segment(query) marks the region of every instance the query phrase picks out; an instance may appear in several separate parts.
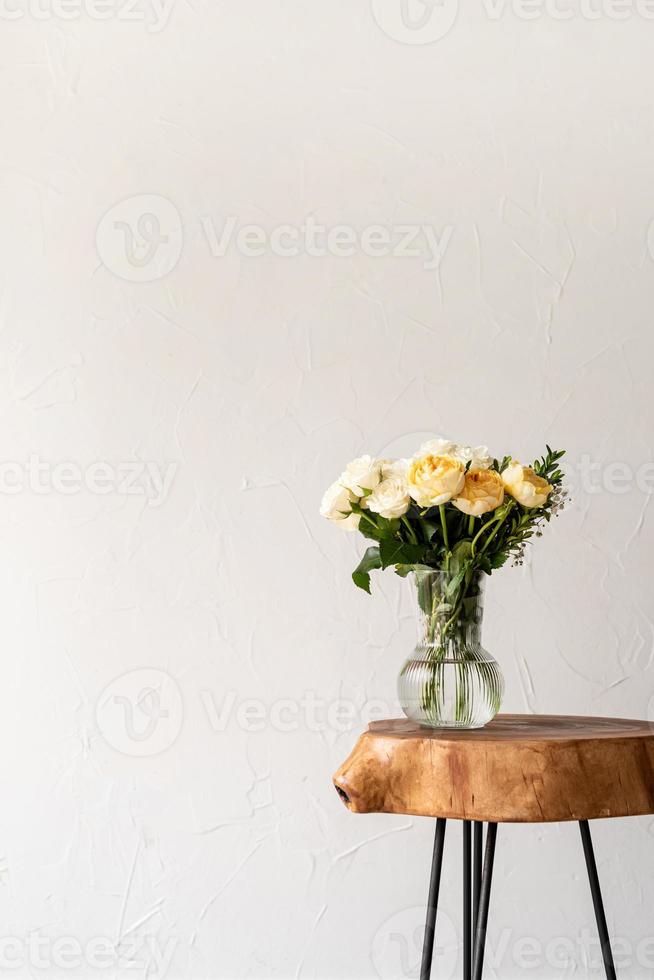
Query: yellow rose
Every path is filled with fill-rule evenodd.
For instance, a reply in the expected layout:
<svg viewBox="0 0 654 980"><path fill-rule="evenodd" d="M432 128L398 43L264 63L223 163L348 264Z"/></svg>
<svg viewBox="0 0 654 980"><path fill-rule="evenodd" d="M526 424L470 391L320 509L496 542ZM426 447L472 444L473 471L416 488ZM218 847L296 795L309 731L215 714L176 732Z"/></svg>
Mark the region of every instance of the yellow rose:
<svg viewBox="0 0 654 980"><path fill-rule="evenodd" d="M453 501L453 505L465 514L477 517L497 508L504 501L504 487L501 476L495 471L488 469L479 469L466 472L464 486L460 494Z"/></svg>
<svg viewBox="0 0 654 980"><path fill-rule="evenodd" d="M442 455L426 455L413 461L408 469L407 480L409 493L419 506L424 507L438 506L445 503L461 492L465 481L465 469L464 464L450 456Z"/></svg>
<svg viewBox="0 0 654 980"><path fill-rule="evenodd" d="M502 479L506 491L524 507L530 508L544 506L553 487L545 479L537 475L531 467L522 466L518 461L512 461L502 473Z"/></svg>

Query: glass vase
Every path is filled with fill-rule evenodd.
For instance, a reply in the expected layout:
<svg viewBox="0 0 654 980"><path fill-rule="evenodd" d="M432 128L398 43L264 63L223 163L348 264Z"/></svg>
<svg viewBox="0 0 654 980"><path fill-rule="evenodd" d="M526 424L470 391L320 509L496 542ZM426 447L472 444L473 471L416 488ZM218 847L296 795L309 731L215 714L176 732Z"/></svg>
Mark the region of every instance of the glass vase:
<svg viewBox="0 0 654 980"><path fill-rule="evenodd" d="M500 710L504 689L503 675L497 662L483 647L481 641L484 583L486 576L482 573L470 573L462 580L457 571L424 569L411 572L409 582L418 602L419 635L416 647L403 666L398 679L398 693L402 708L408 718L425 726L437 728L471 729L484 727Z"/></svg>

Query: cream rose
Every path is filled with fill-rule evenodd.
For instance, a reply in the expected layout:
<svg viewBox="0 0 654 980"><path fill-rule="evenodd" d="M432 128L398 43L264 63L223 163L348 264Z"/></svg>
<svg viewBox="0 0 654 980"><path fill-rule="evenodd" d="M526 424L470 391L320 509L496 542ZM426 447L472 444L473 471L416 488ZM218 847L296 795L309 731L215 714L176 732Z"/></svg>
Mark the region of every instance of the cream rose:
<svg viewBox="0 0 654 980"><path fill-rule="evenodd" d="M411 461L409 459L384 459L380 460L382 480L397 480L406 483L407 472Z"/></svg>
<svg viewBox="0 0 654 980"><path fill-rule="evenodd" d="M361 516L352 512L351 503L357 499L354 494L337 481L329 487L323 496L320 508L320 515L348 531L357 530Z"/></svg>
<svg viewBox="0 0 654 980"><path fill-rule="evenodd" d="M470 464L468 471L485 470L489 469L492 464L492 459L486 446L479 446L475 447L465 446L459 446L454 456L465 464Z"/></svg>
<svg viewBox="0 0 654 980"><path fill-rule="evenodd" d="M454 506L467 515L478 517L500 506L504 499L504 487L502 479L496 471L488 469L468 470L465 476L463 491L452 501Z"/></svg>
<svg viewBox="0 0 654 980"><path fill-rule="evenodd" d="M528 508L541 507L545 504L552 489L551 485L543 478L537 475L531 467L522 466L519 462L513 461L503 470L502 479L506 491L523 506Z"/></svg>
<svg viewBox="0 0 654 980"><path fill-rule="evenodd" d="M410 506L411 500L406 483L396 479L384 479L365 500L367 509L387 519L399 518L405 514Z"/></svg>
<svg viewBox="0 0 654 980"><path fill-rule="evenodd" d="M460 493L464 485L465 479L465 468L463 463L453 457L444 455L427 455L412 461L407 474L408 491L420 507L438 506L445 503Z"/></svg>
<svg viewBox="0 0 654 980"><path fill-rule="evenodd" d="M416 455L416 459L427 455L442 456L455 456L459 447L455 442L448 440L439 437L429 440L421 445L419 451Z"/></svg>
<svg viewBox="0 0 654 980"><path fill-rule="evenodd" d="M340 483L358 497L364 496L365 492L374 489L381 480L381 461L375 459L368 454L355 459L349 463L340 478Z"/></svg>
<svg viewBox="0 0 654 980"><path fill-rule="evenodd" d="M492 458L486 446L471 447L440 438L436 438L425 443L421 446L418 456L433 455L439 456L443 455L453 457L465 465L470 464L468 469L488 469L492 464Z"/></svg>

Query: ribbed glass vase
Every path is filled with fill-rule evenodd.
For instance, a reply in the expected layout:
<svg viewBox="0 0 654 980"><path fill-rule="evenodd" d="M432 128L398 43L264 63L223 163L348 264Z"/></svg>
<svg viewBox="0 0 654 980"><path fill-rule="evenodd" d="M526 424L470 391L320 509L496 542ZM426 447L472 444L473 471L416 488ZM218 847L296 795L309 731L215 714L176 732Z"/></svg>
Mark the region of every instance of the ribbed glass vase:
<svg viewBox="0 0 654 980"><path fill-rule="evenodd" d="M426 569L412 572L408 580L418 602L419 636L415 649L402 668L398 680L398 694L404 713L412 720L429 727L466 729L483 728L500 710L504 689L503 675L497 662L481 645L481 630L483 610L484 573L470 575L461 582L451 572Z"/></svg>

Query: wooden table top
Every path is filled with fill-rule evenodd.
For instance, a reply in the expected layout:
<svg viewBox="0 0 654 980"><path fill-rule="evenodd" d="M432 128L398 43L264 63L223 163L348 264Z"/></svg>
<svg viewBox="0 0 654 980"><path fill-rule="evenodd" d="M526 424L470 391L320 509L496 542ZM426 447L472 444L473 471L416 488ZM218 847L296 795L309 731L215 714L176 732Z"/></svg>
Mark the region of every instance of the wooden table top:
<svg viewBox="0 0 654 980"><path fill-rule="evenodd" d="M430 729L404 719L373 722L361 736L349 758L334 776L334 783L345 805L354 812L385 812L500 822L543 822L654 814L654 726L646 721L578 716L500 715L484 728L474 730Z"/></svg>

